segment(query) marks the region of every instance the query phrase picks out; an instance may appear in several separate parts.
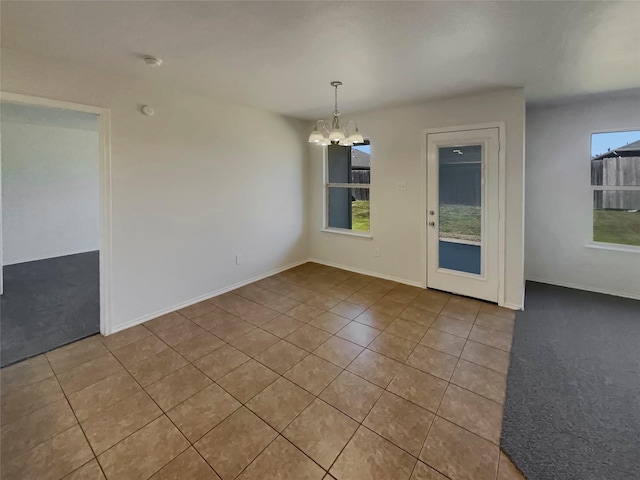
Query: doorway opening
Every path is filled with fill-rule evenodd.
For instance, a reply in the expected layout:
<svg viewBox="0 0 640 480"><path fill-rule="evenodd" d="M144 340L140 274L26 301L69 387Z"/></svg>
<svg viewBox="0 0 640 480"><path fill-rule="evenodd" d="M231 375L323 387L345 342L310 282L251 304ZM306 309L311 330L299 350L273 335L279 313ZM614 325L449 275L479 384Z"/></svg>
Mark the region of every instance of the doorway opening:
<svg viewBox="0 0 640 480"><path fill-rule="evenodd" d="M0 108L2 201L1 206L1 241L0 245L2 265L0 306L1 322L0 364L5 366L100 332L107 333L105 282L109 271L104 271L108 249L107 234L103 202L105 197L104 176L108 171L107 152L104 146L107 115L100 109L92 107L68 108L69 104L3 93Z"/></svg>

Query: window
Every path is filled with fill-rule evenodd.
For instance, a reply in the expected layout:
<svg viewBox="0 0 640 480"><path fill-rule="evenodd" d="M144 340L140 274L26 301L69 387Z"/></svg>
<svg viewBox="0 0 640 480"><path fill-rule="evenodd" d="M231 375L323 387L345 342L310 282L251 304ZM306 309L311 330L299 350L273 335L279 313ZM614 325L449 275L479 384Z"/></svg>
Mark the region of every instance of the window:
<svg viewBox="0 0 640 480"><path fill-rule="evenodd" d="M603 133L594 133L591 138L591 183L593 191L593 241L614 244L640 246L640 130Z"/></svg>
<svg viewBox="0 0 640 480"><path fill-rule="evenodd" d="M325 228L334 229L348 230L366 233L370 232L370 172L371 166L369 141L364 142L366 143L349 147L330 144L327 148L327 163L326 167L325 192L326 209Z"/></svg>

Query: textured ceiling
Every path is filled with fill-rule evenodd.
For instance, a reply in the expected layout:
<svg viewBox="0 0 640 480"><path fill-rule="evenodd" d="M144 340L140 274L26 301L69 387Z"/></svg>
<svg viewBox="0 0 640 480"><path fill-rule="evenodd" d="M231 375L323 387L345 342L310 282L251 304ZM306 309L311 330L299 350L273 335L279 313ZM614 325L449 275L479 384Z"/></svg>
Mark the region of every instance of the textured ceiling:
<svg viewBox="0 0 640 480"><path fill-rule="evenodd" d="M329 82L335 79L343 80L340 105L344 113L504 87L524 87L528 102L640 87L640 2L455 2L265 2L193 2L181 1L1 2L2 48L24 51L210 95L222 96L235 102L301 118L325 117L332 110L333 94ZM148 68L139 58L145 54L159 55L166 63L159 69Z"/></svg>

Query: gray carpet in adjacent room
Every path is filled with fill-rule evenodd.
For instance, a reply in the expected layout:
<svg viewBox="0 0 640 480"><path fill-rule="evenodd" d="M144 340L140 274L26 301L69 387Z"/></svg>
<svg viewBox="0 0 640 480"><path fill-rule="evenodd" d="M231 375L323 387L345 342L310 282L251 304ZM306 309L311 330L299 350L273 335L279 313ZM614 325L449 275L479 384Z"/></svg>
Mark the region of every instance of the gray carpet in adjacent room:
<svg viewBox="0 0 640 480"><path fill-rule="evenodd" d="M0 363L5 366L80 339L99 332L100 317L99 298L99 251L4 266L4 293L0 298L0 332L1 336Z"/></svg>
<svg viewBox="0 0 640 480"><path fill-rule="evenodd" d="M525 311L517 313L507 387L501 445L503 449L530 480L640 480L640 301L529 282L526 289Z"/></svg>

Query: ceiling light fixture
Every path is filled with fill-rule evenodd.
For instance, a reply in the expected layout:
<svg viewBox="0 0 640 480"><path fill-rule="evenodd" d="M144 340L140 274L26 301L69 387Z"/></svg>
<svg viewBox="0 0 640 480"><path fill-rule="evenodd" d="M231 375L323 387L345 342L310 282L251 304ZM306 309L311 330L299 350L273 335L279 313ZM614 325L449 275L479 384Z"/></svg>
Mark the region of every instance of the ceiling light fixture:
<svg viewBox="0 0 640 480"><path fill-rule="evenodd" d="M364 139L362 135L359 131L356 122L352 120L347 121L342 128L340 125L339 116L341 115L338 109L338 87L342 85L341 81L334 81L329 84L335 89L335 107L331 124L331 131L324 120L317 120L315 127L309 137L309 143L324 146L332 144L337 144L343 146L350 146L357 144L364 143ZM355 128L350 134L349 127L352 123Z"/></svg>

